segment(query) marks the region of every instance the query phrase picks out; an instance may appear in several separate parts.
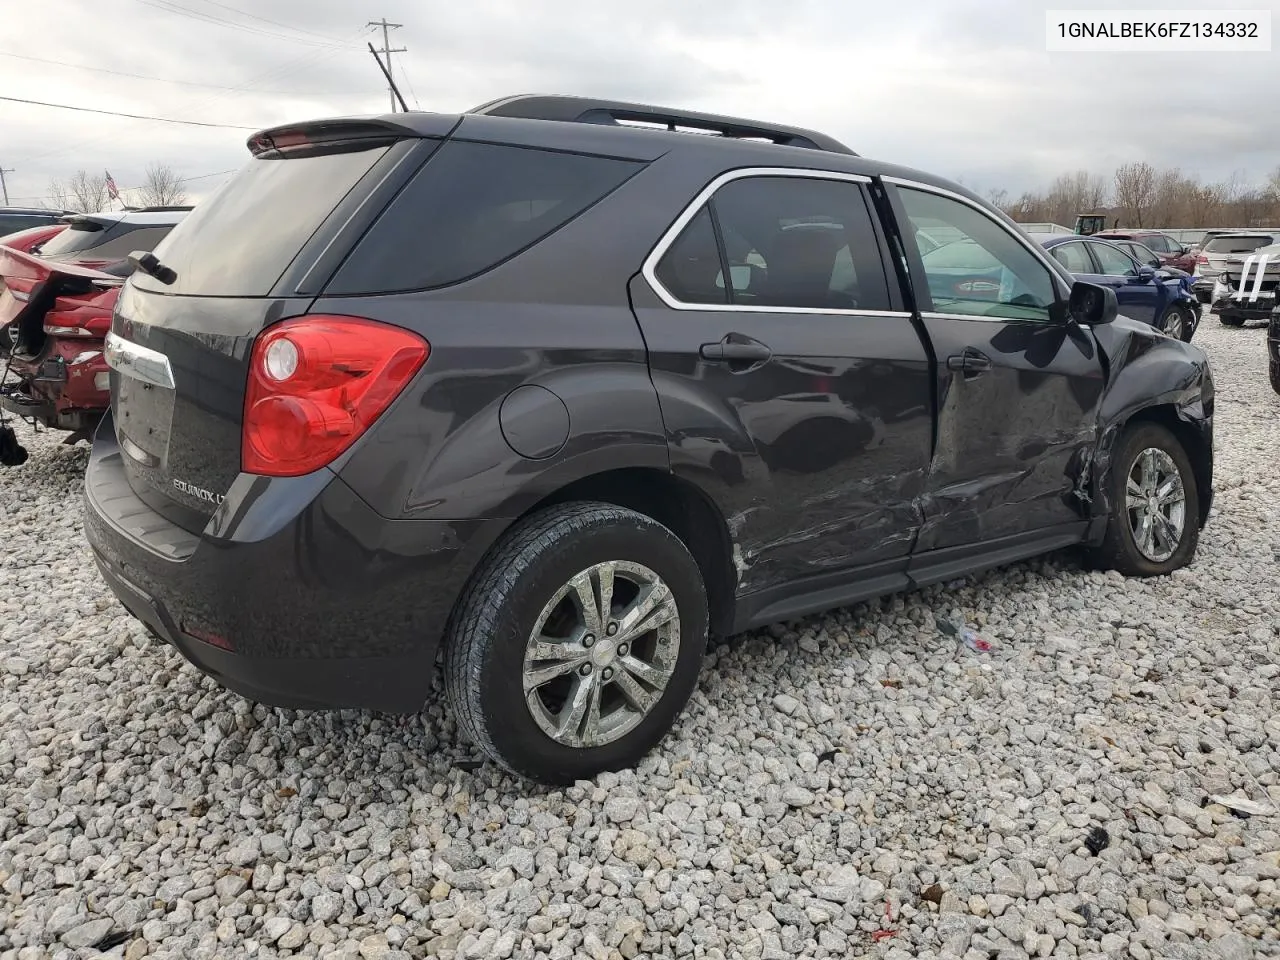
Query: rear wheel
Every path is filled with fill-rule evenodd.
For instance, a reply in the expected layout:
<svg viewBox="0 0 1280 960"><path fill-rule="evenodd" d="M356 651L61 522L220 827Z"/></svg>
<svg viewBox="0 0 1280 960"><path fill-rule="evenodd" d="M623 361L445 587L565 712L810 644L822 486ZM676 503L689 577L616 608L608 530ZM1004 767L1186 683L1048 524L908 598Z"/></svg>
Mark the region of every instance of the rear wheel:
<svg viewBox="0 0 1280 960"><path fill-rule="evenodd" d="M1155 423L1139 423L1128 428L1118 441L1114 452L1110 479L1112 511L1103 544L1094 552L1097 564L1129 576L1147 577L1167 574L1187 564L1196 552L1200 526L1200 504L1194 471L1184 447L1168 429Z"/></svg>
<svg viewBox="0 0 1280 960"><path fill-rule="evenodd" d="M465 734L491 758L513 772L542 782L562 784L635 764L665 736L693 691L706 647L708 608L701 572L684 544L667 528L645 515L605 503L572 503L544 510L517 525L494 549L473 578L452 617L445 640L446 689L456 719Z"/></svg>
<svg viewBox="0 0 1280 960"><path fill-rule="evenodd" d="M1160 328L1166 335L1186 342L1190 341L1195 324L1194 317L1189 307L1179 303L1174 303L1167 308L1160 324Z"/></svg>

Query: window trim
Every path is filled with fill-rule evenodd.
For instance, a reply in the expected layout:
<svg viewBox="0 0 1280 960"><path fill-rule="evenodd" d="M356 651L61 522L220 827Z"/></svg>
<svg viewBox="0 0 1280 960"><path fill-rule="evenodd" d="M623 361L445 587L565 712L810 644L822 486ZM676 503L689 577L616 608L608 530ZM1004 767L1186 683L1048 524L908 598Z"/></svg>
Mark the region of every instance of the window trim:
<svg viewBox="0 0 1280 960"><path fill-rule="evenodd" d="M1031 240L1021 228L1011 229L990 211L979 203L954 191L912 179L885 175L881 180L897 189L914 189L951 199L971 208L1004 230L1026 249L1049 273L1055 292L1065 300L1064 287L1069 295L1070 284L1066 278L1072 276L1064 266L1051 257L1048 250ZM1052 314L1045 320L1022 318L952 313L920 310L920 316L925 319L968 320L1008 324L1015 323L1046 325L1058 325ZM905 265L914 287L915 281L908 259ZM923 256L917 249L916 256L923 262ZM900 192L895 203L902 204ZM924 279L927 293L928 287L927 274Z"/></svg>
<svg viewBox="0 0 1280 960"><path fill-rule="evenodd" d="M740 179L774 177L787 177L841 181L849 183L870 185L873 179L866 175L808 168L778 167L748 167L728 171L716 177L690 202L662 236L642 265L641 274L655 294L671 309L685 311L754 313L759 314L810 314L840 316L890 316L911 318L911 311L885 309L811 308L728 303L722 304L701 304L682 301L669 292L657 278L656 270L659 263L689 223L705 208L712 213L713 225L716 220L710 206L712 198L725 185ZM868 213L878 245L881 241L879 232L875 230L877 215L873 205L868 205ZM895 279L886 270L886 281L891 289ZM878 249L879 258L883 263L884 253Z"/></svg>
<svg viewBox="0 0 1280 960"><path fill-rule="evenodd" d="M981 204L955 191L907 178L892 176L883 176L883 182L901 188L922 190L954 200L968 206L986 217L1007 232L1039 261L1062 286L1070 286L1062 275L1066 269L1049 257L1047 251L1029 238L1020 228L1011 229Z"/></svg>

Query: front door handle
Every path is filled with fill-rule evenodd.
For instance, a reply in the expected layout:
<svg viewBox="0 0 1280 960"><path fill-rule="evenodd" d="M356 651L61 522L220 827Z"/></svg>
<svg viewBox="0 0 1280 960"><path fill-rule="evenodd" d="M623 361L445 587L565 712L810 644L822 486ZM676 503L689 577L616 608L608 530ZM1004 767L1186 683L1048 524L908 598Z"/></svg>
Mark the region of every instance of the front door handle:
<svg viewBox="0 0 1280 960"><path fill-rule="evenodd" d="M758 341L737 335L731 334L719 342L702 344L699 351L701 358L708 361L736 365L746 364L751 365L764 363L771 359L772 351L768 346Z"/></svg>
<svg viewBox="0 0 1280 960"><path fill-rule="evenodd" d="M949 370L963 372L967 379L988 371L992 369L992 362L989 357L976 350L966 349L963 354L953 355L947 358L947 366Z"/></svg>

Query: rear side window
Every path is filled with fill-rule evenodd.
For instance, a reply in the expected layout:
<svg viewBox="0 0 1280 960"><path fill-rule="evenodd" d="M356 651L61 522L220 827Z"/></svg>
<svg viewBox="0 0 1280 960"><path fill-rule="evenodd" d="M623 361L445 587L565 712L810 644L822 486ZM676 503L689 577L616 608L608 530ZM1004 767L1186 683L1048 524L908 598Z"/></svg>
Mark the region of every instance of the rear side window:
<svg viewBox="0 0 1280 960"><path fill-rule="evenodd" d="M675 298L683 303L721 305L728 303L728 292L723 280L723 270L715 232L708 208L704 207L686 227L669 249L656 268L655 275L664 288ZM743 270L751 271L750 265L743 265ZM733 266L731 273L739 268Z"/></svg>
<svg viewBox="0 0 1280 960"><path fill-rule="evenodd" d="M621 185L644 164L632 161L466 141L448 141L433 155L370 229L338 271L326 290L330 294L353 295L431 289L456 283L487 271L545 238Z"/></svg>
<svg viewBox="0 0 1280 960"><path fill-rule="evenodd" d="M386 152L386 146L325 154L253 159L213 197L200 203L155 250L157 257L178 274L174 284L168 285L138 271L131 282L142 288L168 294L241 297L266 296L308 240L339 203Z"/></svg>

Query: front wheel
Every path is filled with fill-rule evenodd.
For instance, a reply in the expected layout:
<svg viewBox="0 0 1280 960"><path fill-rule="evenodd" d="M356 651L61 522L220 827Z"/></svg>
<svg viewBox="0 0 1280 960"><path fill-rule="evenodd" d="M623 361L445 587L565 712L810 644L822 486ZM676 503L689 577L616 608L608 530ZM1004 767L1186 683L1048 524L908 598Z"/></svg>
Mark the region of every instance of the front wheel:
<svg viewBox="0 0 1280 960"><path fill-rule="evenodd" d="M1103 543L1095 550L1095 559L1101 567L1114 569L1127 576L1149 577L1167 574L1188 564L1196 551L1200 527L1200 503L1194 470L1184 447L1172 432L1156 423L1141 423L1130 426L1116 443L1110 480L1112 511Z"/></svg>
<svg viewBox="0 0 1280 960"><path fill-rule="evenodd" d="M694 689L706 647L709 607L700 569L681 540L663 525L642 514L608 504L581 501L550 508L521 521L495 547L470 582L450 620L445 639L446 690L457 722L467 737L495 761L515 773L545 783L564 784L635 764L666 735Z"/></svg>
<svg viewBox="0 0 1280 960"><path fill-rule="evenodd" d="M1190 342L1195 326L1195 319L1190 308L1184 304L1174 303L1169 306L1160 322L1160 328L1166 335L1184 342Z"/></svg>

